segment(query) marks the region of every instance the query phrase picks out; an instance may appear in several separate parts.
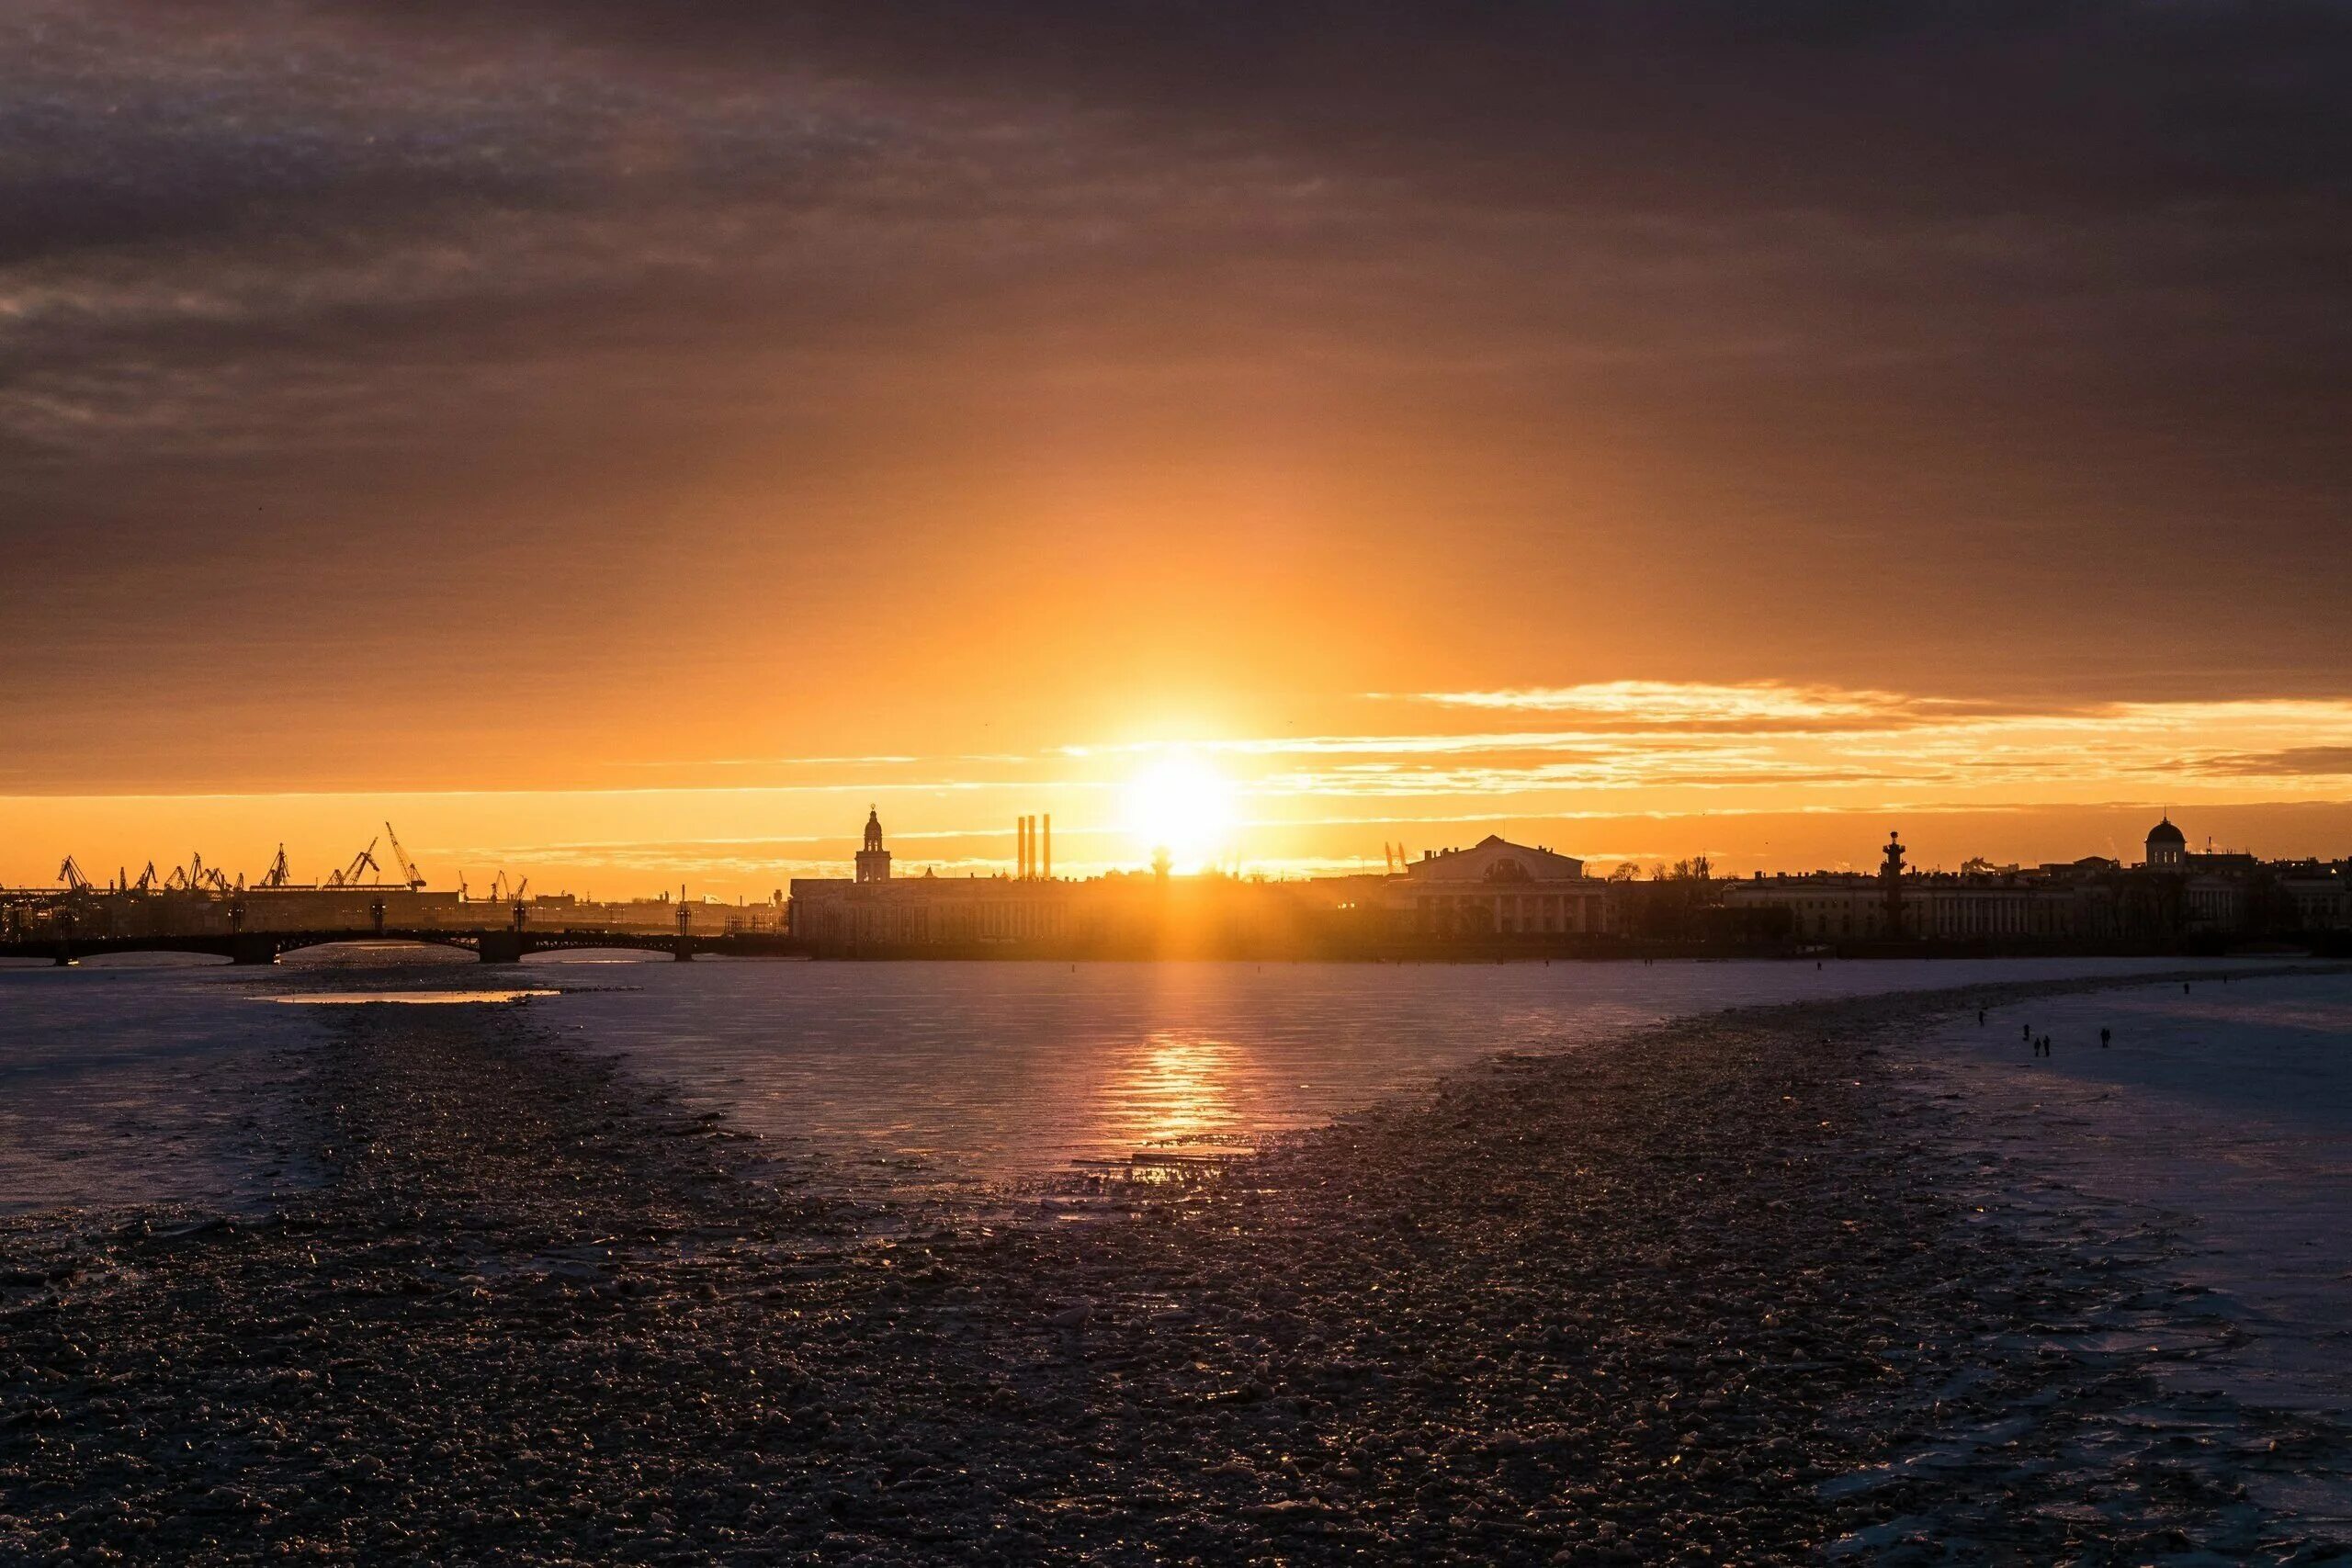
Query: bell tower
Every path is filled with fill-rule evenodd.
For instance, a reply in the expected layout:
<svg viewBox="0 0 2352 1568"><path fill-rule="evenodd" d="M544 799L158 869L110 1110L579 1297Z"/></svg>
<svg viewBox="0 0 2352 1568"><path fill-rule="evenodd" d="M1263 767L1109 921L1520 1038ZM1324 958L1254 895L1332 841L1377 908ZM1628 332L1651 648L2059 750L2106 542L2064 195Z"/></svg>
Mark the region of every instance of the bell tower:
<svg viewBox="0 0 2352 1568"><path fill-rule="evenodd" d="M863 847L855 857L855 880L859 883L877 882L889 879L891 854L884 846L882 828L878 820L878 811L870 807L868 820L864 829Z"/></svg>

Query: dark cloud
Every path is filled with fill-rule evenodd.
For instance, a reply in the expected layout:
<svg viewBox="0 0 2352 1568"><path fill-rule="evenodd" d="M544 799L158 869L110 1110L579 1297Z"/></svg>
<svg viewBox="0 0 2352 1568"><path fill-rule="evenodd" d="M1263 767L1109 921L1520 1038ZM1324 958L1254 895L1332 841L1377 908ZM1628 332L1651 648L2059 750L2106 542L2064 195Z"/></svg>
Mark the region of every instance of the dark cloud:
<svg viewBox="0 0 2352 1568"><path fill-rule="evenodd" d="M2146 198L2345 186L2346 125L2338 90L2352 20L2329 4L1872 4L1829 0L1768 6L1606 0L1597 4L1221 4L800 5L566 0L562 5L504 6L474 37L556 37L624 56L741 75L806 65L929 96L1069 105L1206 141L1294 148L1390 170L1438 173L1469 195L1517 190L1544 200L1707 196L1751 206L1829 197L1923 210L2010 209L2040 198L2110 206ZM427 6L400 14L436 28L479 10Z"/></svg>
<svg viewBox="0 0 2352 1568"><path fill-rule="evenodd" d="M1527 602L1616 604L1592 648L1534 611L1465 683L1539 685L1635 673L2099 696L2334 688L2343 634L2352 367L2351 12L2309 4L252 4L86 5L32 0L0 18L0 608L61 705L130 699L151 646L192 648L190 679L292 678L271 648L208 637L205 606L265 581L292 641L325 635L388 557L431 559L449 582L378 609L372 643L438 649L492 615L519 545L563 539L536 608L540 625L731 610L763 572L901 575L946 595L1094 496L1165 485L1187 537L1138 552L1161 564L1267 493L1297 495L1298 536L1245 523L1169 596L1209 618L1267 544L1330 562L1394 561L1434 634ZM88 615L130 602L149 617L111 652L85 640ZM571 631L512 657L594 662ZM722 490L729 521L664 530ZM1322 568L1274 586L1305 602L1330 592ZM1100 592L1155 592L1143 571Z"/></svg>

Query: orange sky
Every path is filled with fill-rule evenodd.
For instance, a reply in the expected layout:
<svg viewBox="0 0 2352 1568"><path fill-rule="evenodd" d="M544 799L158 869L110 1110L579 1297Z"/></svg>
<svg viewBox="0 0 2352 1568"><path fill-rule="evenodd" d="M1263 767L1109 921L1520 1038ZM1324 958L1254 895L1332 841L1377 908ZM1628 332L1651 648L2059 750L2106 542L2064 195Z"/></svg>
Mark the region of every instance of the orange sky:
<svg viewBox="0 0 2352 1568"><path fill-rule="evenodd" d="M1170 15L1046 2L894 19L891 7L403 6L396 18L292 4L92 6L33 0L0 21L0 881L45 884L69 850L95 872L205 856L257 874L282 839L305 874L348 858L388 815L436 876L503 868L578 890L752 893L842 859L870 802L911 862L1002 863L1017 812L1052 811L1065 868L1139 862L1125 780L1180 741L1234 780L1232 853L1268 870L1342 865L1503 830L1599 859L1714 852L1736 868L1860 861L1897 820L1928 864L2128 849L2164 806L2191 831L2278 854L2352 852L2345 277L2352 249L2340 18L2094 5L2051 15L1601 5Z"/></svg>
<svg viewBox="0 0 2352 1568"><path fill-rule="evenodd" d="M1189 858L1286 875L1376 866L1390 842L1419 853L1499 831L1599 860L1657 861L1706 852L1726 871L1868 863L1883 829L1900 826L1921 864L1952 864L1975 853L2027 862L2101 853L2129 860L2159 807L2202 839L2279 855L2324 851L2352 834L2352 810L2342 803L2352 751L2341 743L2352 705L2338 701L2103 704L2057 710L1825 687L1622 682L1566 688L1372 695L1334 705L1358 722L1345 728L1216 728L1194 715L1146 714L1101 739L971 753L740 754L600 761L594 783L567 789L20 795L2 802L21 881L46 880L51 845L70 845L95 876L204 852L208 863L259 871L282 840L305 878L349 857L388 817L436 884L530 874L541 889L634 894L684 884L696 895L762 897L795 874L834 874L871 805L880 809L903 870L996 871L1010 860L1016 815L1053 816L1057 870L1074 874L1143 863L1170 829L1168 802L1138 807L1135 781L1172 764L1224 784L1212 835L1182 845Z"/></svg>

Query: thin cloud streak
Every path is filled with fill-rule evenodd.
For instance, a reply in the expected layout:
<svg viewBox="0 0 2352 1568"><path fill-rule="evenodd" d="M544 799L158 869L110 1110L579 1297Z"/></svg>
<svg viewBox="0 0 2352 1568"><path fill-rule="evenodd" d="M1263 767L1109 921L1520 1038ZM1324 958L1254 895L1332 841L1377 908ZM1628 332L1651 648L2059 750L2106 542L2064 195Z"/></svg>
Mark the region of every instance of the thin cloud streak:
<svg viewBox="0 0 2352 1568"><path fill-rule="evenodd" d="M1879 691L1797 685L1768 681L1730 683L1679 682L1626 680L1566 687L1406 694L1366 694L1376 700L1401 700L1460 708L1613 716L1645 720L1666 716L1690 720L1730 723L1763 719L1809 721L1835 718L1855 719L1972 710L1984 705Z"/></svg>

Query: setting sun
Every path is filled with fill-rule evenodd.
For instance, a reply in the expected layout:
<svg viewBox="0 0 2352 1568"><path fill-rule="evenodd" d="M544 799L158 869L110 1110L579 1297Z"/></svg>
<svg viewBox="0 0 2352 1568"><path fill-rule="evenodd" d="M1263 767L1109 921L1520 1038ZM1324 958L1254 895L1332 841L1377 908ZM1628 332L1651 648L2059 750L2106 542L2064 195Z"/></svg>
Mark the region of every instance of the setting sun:
<svg viewBox="0 0 2352 1568"><path fill-rule="evenodd" d="M1128 785L1125 824L1146 851L1166 850L1177 865L1187 868L1214 862L1229 846L1233 825L1234 783L1207 761L1188 751L1174 751L1159 757L1138 773Z"/></svg>

